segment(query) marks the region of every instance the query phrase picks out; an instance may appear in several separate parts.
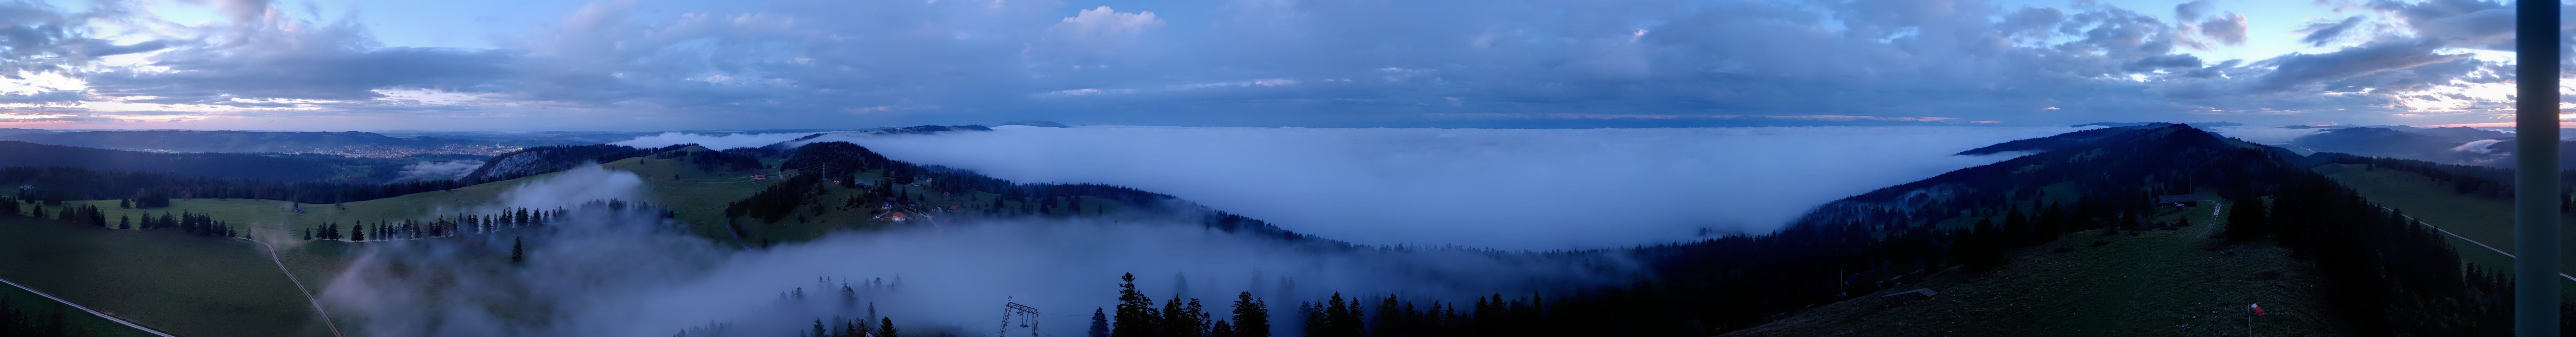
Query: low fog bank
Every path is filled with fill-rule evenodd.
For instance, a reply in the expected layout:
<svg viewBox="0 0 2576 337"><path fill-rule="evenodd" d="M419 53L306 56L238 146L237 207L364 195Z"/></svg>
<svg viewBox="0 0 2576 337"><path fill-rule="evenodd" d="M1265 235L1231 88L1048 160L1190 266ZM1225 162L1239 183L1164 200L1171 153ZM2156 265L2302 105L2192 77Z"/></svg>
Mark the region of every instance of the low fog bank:
<svg viewBox="0 0 2576 337"><path fill-rule="evenodd" d="M869 302L910 332L927 334L963 325L969 335L988 333L1006 297L1060 316L1045 317L1050 335L1082 335L1092 309L1115 306L1118 276L1135 272L1140 288L1162 302L1177 293L1200 299L1220 315L1236 292L1250 291L1270 302L1275 324L1293 328L1297 301L1321 299L1338 290L1347 297L1380 298L1393 292L1411 298L1466 302L1481 294L1517 294L1613 284L1631 278L1637 268L1624 260L1600 257L1447 250L1339 249L1212 231L1193 224L1062 220L1018 220L837 234L820 240L740 252L680 232L650 213L590 210L564 217L569 220L519 234L387 244L367 252L325 289L328 306L360 315L366 335L495 336L666 336L691 328L725 327L725 335L783 336L818 319L858 318ZM529 261L514 267L507 259L511 238L525 237ZM838 289L845 282L862 291L857 302L843 303Z"/></svg>
<svg viewBox="0 0 2576 337"><path fill-rule="evenodd" d="M423 161L407 165L400 172L401 176L392 182L400 182L434 180L454 180L469 174L475 169L486 164L481 160L455 160L451 161Z"/></svg>
<svg viewBox="0 0 2576 337"><path fill-rule="evenodd" d="M2290 129L2267 125L2241 125L2209 128L2203 129L2215 132L2221 135L2259 144L2274 145L2286 144L2300 137L2325 131L2331 128L2312 128Z"/></svg>
<svg viewBox="0 0 2576 337"><path fill-rule="evenodd" d="M721 150L740 148L756 148L791 140L811 134L809 133L742 133L718 135L676 132L666 132L658 135L643 136L628 140L615 142L609 144L641 148L654 148L682 144L695 144L712 149Z"/></svg>
<svg viewBox="0 0 2576 337"><path fill-rule="evenodd" d="M1381 298L1392 292L1416 299L1471 301L1479 294L1523 294L1624 283L1639 275L1633 261L1602 254L1539 254L1450 249L1341 248L1214 231L1189 222L1147 219L1005 219L933 227L920 223L878 231L842 232L813 241L747 251L687 234L655 209L613 210L589 206L546 225L478 236L371 244L322 294L327 307L356 316L359 334L381 336L670 336L689 329L691 336L787 336L819 319L859 318L872 302L881 315L893 318L908 335L932 335L955 328L962 337L989 333L1006 297L1058 316L1043 316L1048 335L1077 336L1086 332L1090 310L1114 306L1121 273L1136 273L1140 289L1162 302L1177 293L1203 300L1219 316L1236 292L1251 291L1266 300L1281 331L1295 331L1297 301L1319 301L1336 290L1348 297ZM617 183L633 175L590 167L505 193L510 204L559 204L641 191ZM515 264L508 260L512 239L525 239L527 262ZM843 301L839 286L850 284L856 301Z"/></svg>
<svg viewBox="0 0 2576 337"><path fill-rule="evenodd" d="M1364 129L1092 126L1065 128L1006 126L987 132L899 135L831 134L811 141L851 141L899 160L969 169L1019 182L1104 183L1169 194L1218 209L1269 221L1287 229L1365 244L1457 245L1509 249L1599 248L1678 241L1709 233L1768 232L1825 202L1966 167L2008 159L2011 155L1953 156L1956 152L2001 142L2081 130L2063 127L1969 127L1965 126L1616 129Z"/></svg>

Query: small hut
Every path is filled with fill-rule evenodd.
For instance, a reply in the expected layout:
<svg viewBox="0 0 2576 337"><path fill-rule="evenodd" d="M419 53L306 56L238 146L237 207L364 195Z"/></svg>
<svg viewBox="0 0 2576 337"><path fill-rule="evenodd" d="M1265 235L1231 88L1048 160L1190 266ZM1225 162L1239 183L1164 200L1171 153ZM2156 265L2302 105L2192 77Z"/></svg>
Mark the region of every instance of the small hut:
<svg viewBox="0 0 2576 337"><path fill-rule="evenodd" d="M2156 202L2162 205L2177 207L2189 207L2196 206L2203 199L2196 195L2166 195L2157 197Z"/></svg>

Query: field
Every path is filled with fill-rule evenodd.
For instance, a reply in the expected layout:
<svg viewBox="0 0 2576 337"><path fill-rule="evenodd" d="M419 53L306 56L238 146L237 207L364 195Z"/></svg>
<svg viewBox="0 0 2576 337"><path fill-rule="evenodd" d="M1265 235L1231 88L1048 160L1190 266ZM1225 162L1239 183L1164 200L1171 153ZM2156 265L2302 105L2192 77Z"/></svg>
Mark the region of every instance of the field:
<svg viewBox="0 0 2576 337"><path fill-rule="evenodd" d="M0 285L0 300L5 300L6 305L0 305L0 308L14 309L26 315L38 317L59 313L67 330L78 336L111 337L153 337L154 335L130 328L70 307L61 305L53 300L13 287Z"/></svg>
<svg viewBox="0 0 2576 337"><path fill-rule="evenodd" d="M2433 226L2507 252L2513 252L2512 206L2509 200L2491 199L2457 193L2442 184L2415 173L2387 169L2371 170L2363 165L2322 165L2315 170L2359 192L2371 201L2400 211ZM2450 238L2451 243L2464 260L2488 268L2511 272L2511 258L2456 238ZM2576 231L2562 232L2564 242L2576 242ZM2576 259L2565 259L2561 269L2576 269ZM2562 256L2576 256L2576 250L2564 250ZM2563 285L2576 286L2575 281ZM2563 220L2576 220L2575 216Z"/></svg>
<svg viewBox="0 0 2576 337"><path fill-rule="evenodd" d="M99 206L115 223L119 217L157 216L184 212L206 214L252 232L253 237L296 240L303 230L331 222L346 224L357 222L375 223L388 220L423 219L438 215L450 215L491 203L510 188L553 175L548 174L456 188L452 190L427 192L382 199L335 204L299 204L285 201L248 199L173 199L170 207L146 209L119 209L116 200L67 202ZM683 159L663 160L639 157L602 164L605 168L635 172L648 183L654 202L668 206L699 229L702 235L720 235L722 209L727 202L738 200L772 184L775 180L724 179L729 176L749 176L752 172L700 171ZM291 211L298 206L304 208L301 213Z"/></svg>
<svg viewBox="0 0 2576 337"><path fill-rule="evenodd" d="M1977 276L1955 269L1928 277L1923 281L1811 309L1773 323L1729 334L1737 336L1923 336L2128 336L2151 335L2246 335L2251 314L2246 305L2259 302L2270 314L2254 322L2254 334L2265 336L2332 336L2323 318L2324 304L2303 285L2314 284L2311 264L2288 257L2288 250L2267 244L2228 244L2208 236L2220 229L2209 205L2167 211L2159 219L2169 222L2188 217L2196 226L2105 236L2098 230L2069 234L2054 242L2015 252L2012 263ZM1879 296L1925 287L1939 292L1939 296L1913 301ZM2092 246L2097 239L2106 245Z"/></svg>
<svg viewBox="0 0 2576 337"><path fill-rule="evenodd" d="M166 332L187 336L328 336L306 300L256 244L244 240L189 236L173 230L110 231L15 216L0 216L0 259L13 262L0 265L0 277Z"/></svg>

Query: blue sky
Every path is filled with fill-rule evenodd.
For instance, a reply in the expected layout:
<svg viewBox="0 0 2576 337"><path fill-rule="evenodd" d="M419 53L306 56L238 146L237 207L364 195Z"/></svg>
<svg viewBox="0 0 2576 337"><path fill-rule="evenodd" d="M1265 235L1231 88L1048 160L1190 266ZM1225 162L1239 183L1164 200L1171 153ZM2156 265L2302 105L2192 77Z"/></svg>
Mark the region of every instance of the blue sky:
<svg viewBox="0 0 2576 337"><path fill-rule="evenodd" d="M885 1L275 1L253 0L109 1L0 2L0 65L0 126L79 129L446 130L630 130L832 128L1047 120L1076 124L1371 127L1627 127L1797 125L2048 125L2108 121L2229 121L2271 124L2467 124L2507 122L2511 79L2509 3L2462 0L2403 1L1779 0L1705 1L1416 1L1338 0L1102 1L925 0Z"/></svg>

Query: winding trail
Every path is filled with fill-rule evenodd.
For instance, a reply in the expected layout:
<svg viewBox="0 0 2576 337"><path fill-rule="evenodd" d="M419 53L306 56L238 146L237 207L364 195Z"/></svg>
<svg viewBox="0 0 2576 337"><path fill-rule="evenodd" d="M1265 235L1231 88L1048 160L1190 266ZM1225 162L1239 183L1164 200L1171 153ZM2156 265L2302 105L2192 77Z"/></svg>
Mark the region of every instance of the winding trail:
<svg viewBox="0 0 2576 337"><path fill-rule="evenodd" d="M35 289L18 284L1 278L0 283L4 283L19 289L24 290L86 312L101 318L151 334L163 337L177 337L172 335L142 326L138 324L73 303Z"/></svg>
<svg viewBox="0 0 2576 337"><path fill-rule="evenodd" d="M312 295L310 291L283 264L273 246L265 242L246 238L236 238L257 243L263 246L272 260L286 277L298 287L300 295L304 295L316 311L314 312L321 317L334 336L346 337L337 327L333 319L328 316L327 312Z"/></svg>

